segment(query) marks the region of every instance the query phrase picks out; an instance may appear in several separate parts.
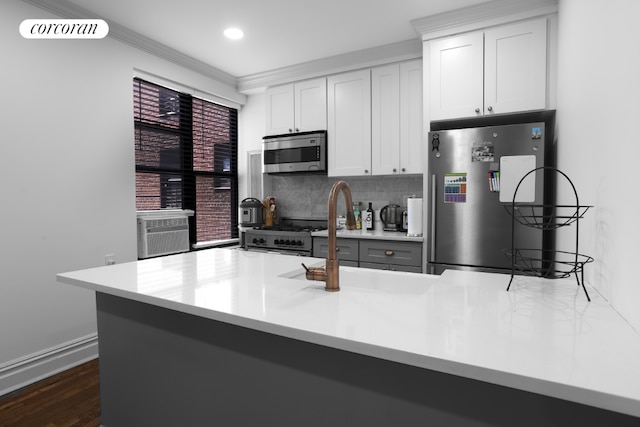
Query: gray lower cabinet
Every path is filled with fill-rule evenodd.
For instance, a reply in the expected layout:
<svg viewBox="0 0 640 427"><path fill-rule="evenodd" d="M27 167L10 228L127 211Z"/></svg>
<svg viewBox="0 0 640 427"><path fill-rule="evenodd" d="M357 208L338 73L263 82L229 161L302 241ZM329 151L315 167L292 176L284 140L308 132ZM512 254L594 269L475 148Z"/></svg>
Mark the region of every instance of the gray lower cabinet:
<svg viewBox="0 0 640 427"><path fill-rule="evenodd" d="M399 271L415 272L422 273L422 244L418 242L405 242L378 240L361 240L359 247L359 257L360 267Z"/></svg>
<svg viewBox="0 0 640 427"><path fill-rule="evenodd" d="M358 266L359 247L357 239L336 238L337 256L341 266L359 267ZM313 237L313 257L326 258L328 250L328 238L322 237Z"/></svg>
<svg viewBox="0 0 640 427"><path fill-rule="evenodd" d="M399 271L417 273L422 273L422 268L418 266L409 266L389 264L385 264L365 262L360 262L358 267L364 268L377 269L382 270Z"/></svg>
<svg viewBox="0 0 640 427"><path fill-rule="evenodd" d="M409 272L422 273L422 244L418 242L404 242L385 240L369 239L337 238L337 254L341 266L347 266ZM313 237L313 257L325 258L328 251L328 239L324 237Z"/></svg>

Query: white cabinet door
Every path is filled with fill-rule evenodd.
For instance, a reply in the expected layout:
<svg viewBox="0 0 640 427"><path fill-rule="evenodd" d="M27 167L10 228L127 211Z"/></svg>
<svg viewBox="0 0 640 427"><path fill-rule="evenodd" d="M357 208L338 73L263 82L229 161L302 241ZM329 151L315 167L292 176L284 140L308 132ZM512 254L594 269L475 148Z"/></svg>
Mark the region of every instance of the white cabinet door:
<svg viewBox="0 0 640 427"><path fill-rule="evenodd" d="M294 128L294 105L293 84L278 86L268 88L265 92L266 102L266 124L265 131L267 135L274 135L292 132Z"/></svg>
<svg viewBox="0 0 640 427"><path fill-rule="evenodd" d="M422 60L416 60L400 64L400 173L418 174L423 173L423 89L423 73Z"/></svg>
<svg viewBox="0 0 640 427"><path fill-rule="evenodd" d="M317 79L300 82L294 84L294 106L295 132L321 130L327 130L327 83L326 78Z"/></svg>
<svg viewBox="0 0 640 427"><path fill-rule="evenodd" d="M328 98L328 141L328 176L354 176L371 174L371 74L369 69L331 76L327 78Z"/></svg>
<svg viewBox="0 0 640 427"><path fill-rule="evenodd" d="M371 72L372 116L372 142L371 169L373 175L399 174L400 164L400 68L398 63L386 66L373 68Z"/></svg>
<svg viewBox="0 0 640 427"><path fill-rule="evenodd" d="M379 67L372 69L372 175L407 174L422 173L422 60L416 60Z"/></svg>
<svg viewBox="0 0 640 427"><path fill-rule="evenodd" d="M482 31L429 41L429 92L430 120L438 120L542 109L546 108L547 36L547 18L501 26Z"/></svg>
<svg viewBox="0 0 640 427"><path fill-rule="evenodd" d="M489 114L542 109L546 108L546 78L547 64L546 60L547 40L547 23L546 19L531 21L498 27L485 31L485 85L484 89L485 109L485 114Z"/></svg>
<svg viewBox="0 0 640 427"><path fill-rule="evenodd" d="M478 115L482 115L483 109L483 32L474 32L467 34L431 41L429 45L429 94L430 116L431 120L438 120L456 117L466 117Z"/></svg>
<svg viewBox="0 0 640 427"><path fill-rule="evenodd" d="M265 91L266 103L266 135L274 135L306 131L323 130L327 129L327 99L326 78L321 78L296 83L270 87Z"/></svg>

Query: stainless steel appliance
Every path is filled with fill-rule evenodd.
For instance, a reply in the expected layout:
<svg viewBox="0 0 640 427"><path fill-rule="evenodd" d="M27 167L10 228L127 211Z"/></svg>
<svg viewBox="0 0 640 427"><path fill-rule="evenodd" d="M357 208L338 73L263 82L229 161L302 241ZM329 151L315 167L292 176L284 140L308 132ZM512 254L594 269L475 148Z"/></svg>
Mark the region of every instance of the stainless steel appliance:
<svg viewBox="0 0 640 427"><path fill-rule="evenodd" d="M304 132L270 136L263 137L263 173L283 173L302 172L327 173L327 145L326 141L327 135L327 131L312 131L310 132Z"/></svg>
<svg viewBox="0 0 640 427"><path fill-rule="evenodd" d="M312 232L326 229L326 221L285 220L282 224L271 226L262 226L246 230L245 235L245 249L251 251L255 251L285 254L303 256L307 257L312 256L313 244Z"/></svg>
<svg viewBox="0 0 640 427"><path fill-rule="evenodd" d="M396 204L390 204L382 208L380 212L380 217L384 227L383 230L386 231L402 231L403 227L403 212L400 206Z"/></svg>
<svg viewBox="0 0 640 427"><path fill-rule="evenodd" d="M261 201L255 198L246 198L239 204L239 225L245 227L254 227L262 225L263 221L263 205Z"/></svg>
<svg viewBox="0 0 640 427"><path fill-rule="evenodd" d="M507 116L494 116L487 120L472 119L455 122L432 122L428 140L429 148L428 169L430 176L427 240L428 250L427 273L439 274L446 269L463 269L511 272L511 261L502 251L511 247L511 217L503 205L512 203L513 193L509 195L507 189L515 189L520 178L535 167L554 166L554 141L555 111L543 111ZM543 172L532 175L528 192L531 203L552 205L554 200L553 176ZM525 227L516 234L516 246L537 249L554 249L553 231L541 231Z"/></svg>

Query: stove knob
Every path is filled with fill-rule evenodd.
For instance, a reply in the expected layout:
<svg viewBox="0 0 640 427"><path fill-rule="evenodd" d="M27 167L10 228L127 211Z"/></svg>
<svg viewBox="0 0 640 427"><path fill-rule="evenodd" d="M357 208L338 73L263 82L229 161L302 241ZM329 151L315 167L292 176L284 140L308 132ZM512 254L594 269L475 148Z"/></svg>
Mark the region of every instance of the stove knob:
<svg viewBox="0 0 640 427"><path fill-rule="evenodd" d="M295 243L299 246L303 246L303 242L300 240L299 240Z"/></svg>
<svg viewBox="0 0 640 427"><path fill-rule="evenodd" d="M264 244L265 243L265 239L264 238L260 238L259 242L260 244Z"/></svg>
<svg viewBox="0 0 640 427"><path fill-rule="evenodd" d="M259 243L258 242L258 239L257 238L253 238L252 242L255 244Z"/></svg>
<svg viewBox="0 0 640 427"><path fill-rule="evenodd" d="M284 243L287 245L290 245L291 243L291 241L290 240L286 240Z"/></svg>
<svg viewBox="0 0 640 427"><path fill-rule="evenodd" d="M279 245L280 244L280 240L279 239L275 239L274 242L275 245Z"/></svg>

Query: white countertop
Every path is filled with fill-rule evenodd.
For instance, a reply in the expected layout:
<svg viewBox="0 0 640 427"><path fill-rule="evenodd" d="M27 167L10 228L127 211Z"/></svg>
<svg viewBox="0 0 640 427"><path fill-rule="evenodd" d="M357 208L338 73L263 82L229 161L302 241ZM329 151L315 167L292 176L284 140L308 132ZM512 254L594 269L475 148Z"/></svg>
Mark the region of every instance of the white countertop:
<svg viewBox="0 0 640 427"><path fill-rule="evenodd" d="M344 228L336 231L336 236L340 238L369 239L405 241L423 242L424 238L423 236L408 236L406 232L395 231L371 230L348 230ZM311 233L313 237L328 237L328 230L323 230L321 231L313 232Z"/></svg>
<svg viewBox="0 0 640 427"><path fill-rule="evenodd" d="M211 249L61 274L57 276L60 282L283 336L416 366L564 399L640 417L640 336L594 289L590 288L590 304L574 280L548 280L526 277L516 277L510 291L505 291L510 276L475 272L447 271L441 276L340 267L340 293L324 292L324 282L305 281L300 261L316 266L324 260L228 249Z"/></svg>

